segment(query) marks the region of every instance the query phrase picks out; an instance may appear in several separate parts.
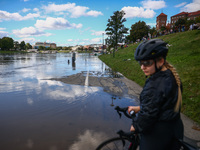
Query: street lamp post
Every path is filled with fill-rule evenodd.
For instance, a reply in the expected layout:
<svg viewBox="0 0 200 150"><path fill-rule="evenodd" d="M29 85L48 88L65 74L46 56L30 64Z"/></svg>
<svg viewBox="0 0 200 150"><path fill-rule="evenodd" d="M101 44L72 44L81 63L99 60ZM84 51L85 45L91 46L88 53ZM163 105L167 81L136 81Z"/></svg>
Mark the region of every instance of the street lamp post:
<svg viewBox="0 0 200 150"><path fill-rule="evenodd" d="M103 54L104 52L104 33L102 33L103 41Z"/></svg>

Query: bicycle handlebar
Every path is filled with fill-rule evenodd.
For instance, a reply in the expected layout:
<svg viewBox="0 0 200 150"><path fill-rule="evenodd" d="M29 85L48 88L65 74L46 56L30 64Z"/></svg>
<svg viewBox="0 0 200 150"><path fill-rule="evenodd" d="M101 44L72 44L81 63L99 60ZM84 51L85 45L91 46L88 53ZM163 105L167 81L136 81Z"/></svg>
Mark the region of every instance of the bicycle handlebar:
<svg viewBox="0 0 200 150"><path fill-rule="evenodd" d="M121 119L121 113L119 112L123 112L126 117L131 119L135 116L135 112L133 111L130 112L130 116L127 112L128 108L129 107L121 108L118 106L116 106L115 109L119 115Z"/></svg>

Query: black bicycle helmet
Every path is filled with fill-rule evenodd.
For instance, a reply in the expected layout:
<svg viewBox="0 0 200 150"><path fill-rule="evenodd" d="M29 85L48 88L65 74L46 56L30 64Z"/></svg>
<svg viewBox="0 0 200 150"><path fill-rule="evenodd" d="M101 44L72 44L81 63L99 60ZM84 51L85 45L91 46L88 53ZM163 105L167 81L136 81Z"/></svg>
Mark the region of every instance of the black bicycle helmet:
<svg viewBox="0 0 200 150"><path fill-rule="evenodd" d="M162 56L162 57L166 58L168 52L168 48L166 47L167 43L166 44L163 40L159 39L153 39L145 41L140 44L139 45L136 49L134 56L137 61L153 59L157 58Z"/></svg>

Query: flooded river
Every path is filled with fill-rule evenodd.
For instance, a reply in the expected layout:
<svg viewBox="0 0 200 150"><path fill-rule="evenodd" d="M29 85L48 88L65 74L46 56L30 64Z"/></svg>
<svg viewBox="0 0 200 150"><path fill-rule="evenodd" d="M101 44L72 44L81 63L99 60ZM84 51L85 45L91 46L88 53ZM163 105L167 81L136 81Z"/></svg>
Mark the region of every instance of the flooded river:
<svg viewBox="0 0 200 150"><path fill-rule="evenodd" d="M112 76L105 71L109 68L95 56L91 56L88 54L77 54L76 60L75 64L71 62L71 54L58 53L56 54L27 54L5 55L0 55L0 149L3 150L77 150L92 150L102 141L110 137L116 136L116 132L120 129L128 131L130 127L131 121L123 116L121 120L116 112L115 113L114 107L119 105L123 107L136 104L135 99L131 98L127 96L121 97L105 92L102 87L87 86L72 84L68 84L58 81L48 79L61 77L89 71L98 72L94 75L103 76Z"/></svg>

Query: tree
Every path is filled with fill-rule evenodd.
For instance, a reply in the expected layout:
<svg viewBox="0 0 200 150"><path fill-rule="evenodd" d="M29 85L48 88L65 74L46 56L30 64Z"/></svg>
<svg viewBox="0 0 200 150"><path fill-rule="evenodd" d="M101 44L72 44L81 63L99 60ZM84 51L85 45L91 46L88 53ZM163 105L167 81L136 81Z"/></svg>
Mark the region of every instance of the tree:
<svg viewBox="0 0 200 150"><path fill-rule="evenodd" d="M14 48L15 50L19 50L20 48L19 42L18 41L14 41Z"/></svg>
<svg viewBox="0 0 200 150"><path fill-rule="evenodd" d="M2 47L2 39L0 37L0 51Z"/></svg>
<svg viewBox="0 0 200 150"><path fill-rule="evenodd" d="M183 25L185 25L186 21L185 19L179 18L177 22L176 21L175 26L179 28L179 31L181 31L182 24Z"/></svg>
<svg viewBox="0 0 200 150"><path fill-rule="evenodd" d="M20 48L21 50L25 50L25 45L26 45L24 41L23 40L20 44Z"/></svg>
<svg viewBox="0 0 200 150"><path fill-rule="evenodd" d="M200 23L200 16L196 18L195 17L195 22L198 23Z"/></svg>
<svg viewBox="0 0 200 150"><path fill-rule="evenodd" d="M3 37L0 41L0 48L3 50L9 50L13 48L14 46L14 40L12 38L8 37Z"/></svg>
<svg viewBox="0 0 200 150"><path fill-rule="evenodd" d="M148 35L148 32L150 28L147 24L146 26L146 24L143 20L142 22L140 21L136 23L131 26L130 35L129 39L134 42L138 39L142 39L144 37Z"/></svg>
<svg viewBox="0 0 200 150"><path fill-rule="evenodd" d="M43 46L39 46L38 49L40 50L44 50L47 49Z"/></svg>
<svg viewBox="0 0 200 150"><path fill-rule="evenodd" d="M156 28L154 27L149 29L149 32L153 38L154 37L158 34L157 33Z"/></svg>
<svg viewBox="0 0 200 150"><path fill-rule="evenodd" d="M125 13L124 11L115 11L113 15L113 16L110 17L110 19L108 19L107 27L106 30L105 29L107 35L110 36L110 41L109 43L114 46L113 57L115 57L115 49L117 49L117 46L119 42L124 42L122 41L125 33L126 35L128 31L128 28L125 27L123 23L127 21L126 20L124 17Z"/></svg>
<svg viewBox="0 0 200 150"><path fill-rule="evenodd" d="M27 43L25 47L27 48L25 49L32 49L32 45L31 47L30 43Z"/></svg>

